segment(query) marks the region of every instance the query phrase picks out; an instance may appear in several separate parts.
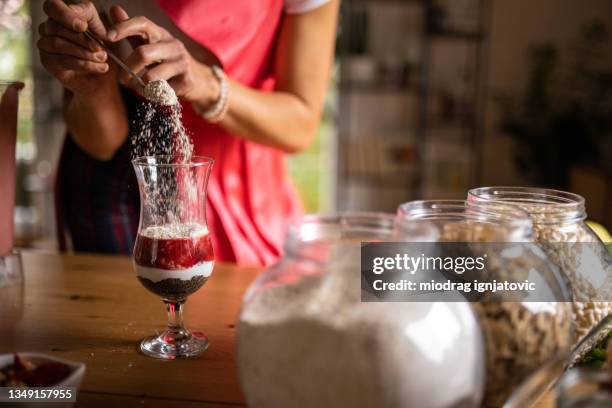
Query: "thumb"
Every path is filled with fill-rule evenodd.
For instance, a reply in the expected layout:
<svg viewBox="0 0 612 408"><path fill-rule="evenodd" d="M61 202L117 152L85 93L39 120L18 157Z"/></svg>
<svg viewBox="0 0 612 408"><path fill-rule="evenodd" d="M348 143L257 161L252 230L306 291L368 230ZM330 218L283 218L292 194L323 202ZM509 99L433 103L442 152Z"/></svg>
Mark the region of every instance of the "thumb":
<svg viewBox="0 0 612 408"><path fill-rule="evenodd" d="M81 3L76 3L69 6L82 20L86 21L88 29L99 38L105 38L106 34L106 28L103 23L93 3L89 2L83 2Z"/></svg>

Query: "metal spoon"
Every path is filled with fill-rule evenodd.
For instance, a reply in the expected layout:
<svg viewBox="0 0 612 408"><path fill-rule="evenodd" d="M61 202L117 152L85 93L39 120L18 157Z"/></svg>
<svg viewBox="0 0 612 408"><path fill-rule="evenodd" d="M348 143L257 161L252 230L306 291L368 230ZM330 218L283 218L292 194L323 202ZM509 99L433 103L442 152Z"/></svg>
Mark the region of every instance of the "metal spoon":
<svg viewBox="0 0 612 408"><path fill-rule="evenodd" d="M101 46L107 53L110 58L117 63L120 67L134 78L141 86L145 87L146 85L144 81L126 65L121 60L121 59L114 54L104 43L104 42L95 37L88 29L83 34L89 39L95 42Z"/></svg>

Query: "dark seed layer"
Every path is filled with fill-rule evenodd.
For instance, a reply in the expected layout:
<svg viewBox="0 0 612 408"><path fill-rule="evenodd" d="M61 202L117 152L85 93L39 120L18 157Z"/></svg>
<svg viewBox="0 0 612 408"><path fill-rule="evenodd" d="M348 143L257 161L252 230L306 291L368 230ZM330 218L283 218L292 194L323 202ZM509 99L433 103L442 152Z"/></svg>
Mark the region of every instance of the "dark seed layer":
<svg viewBox="0 0 612 408"><path fill-rule="evenodd" d="M154 282L149 279L138 276L138 278L143 285L150 291L159 296L167 299L176 300L180 300L185 298L199 289L206 282L208 278L202 275L192 277L190 280L183 280L174 278L166 279L156 282Z"/></svg>

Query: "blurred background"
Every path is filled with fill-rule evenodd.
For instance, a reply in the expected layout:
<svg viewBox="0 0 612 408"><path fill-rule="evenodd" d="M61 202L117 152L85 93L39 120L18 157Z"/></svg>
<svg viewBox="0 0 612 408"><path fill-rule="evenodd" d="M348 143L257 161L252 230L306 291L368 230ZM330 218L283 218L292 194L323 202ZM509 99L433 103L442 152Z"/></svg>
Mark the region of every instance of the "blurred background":
<svg viewBox="0 0 612 408"><path fill-rule="evenodd" d="M603 0L343 0L333 77L327 97L324 119L316 141L307 152L289 158L290 168L308 212L347 210L395 211L398 203L419 198L465 198L467 188L488 185L517 185L549 187L567 190L586 196L589 218L612 228L612 47L612 2ZM55 230L53 190L55 168L64 134L61 112L61 89L40 65L33 45L37 40L36 28L43 18L40 0L0 0L0 79L22 80L27 84L21 99L17 155L18 173L15 218L16 245L55 249Z"/></svg>

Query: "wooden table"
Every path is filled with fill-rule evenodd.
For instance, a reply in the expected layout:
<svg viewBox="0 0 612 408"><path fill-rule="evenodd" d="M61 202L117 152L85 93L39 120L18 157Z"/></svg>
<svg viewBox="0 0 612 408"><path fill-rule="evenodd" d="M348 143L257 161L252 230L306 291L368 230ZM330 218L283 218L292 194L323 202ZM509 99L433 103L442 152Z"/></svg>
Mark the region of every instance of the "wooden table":
<svg viewBox="0 0 612 408"><path fill-rule="evenodd" d="M190 297L186 305L185 320L188 328L205 332L210 339L210 348L204 355L195 358L168 362L145 357L137 352L137 345L143 337L163 328L166 316L161 300L144 289L138 282L133 271L130 258L92 255L61 255L50 253L24 252L23 256L25 279L23 292L16 288L0 288L0 354L18 351L35 351L86 363L87 371L78 396L77 406L94 407L109 407L139 406L171 408L244 406L244 398L240 390L235 362L235 325L244 291L261 270L221 264L216 266L212 277L200 291ZM552 399L547 395L536 408L552 407Z"/></svg>
<svg viewBox="0 0 612 408"><path fill-rule="evenodd" d="M65 255L24 252L25 283L23 293L17 287L0 289L0 354L18 351L36 351L67 359L86 363L87 371L79 393L77 406L121 407L135 405L174 407L187 407L244 406L244 398L240 390L235 361L235 325L244 291L261 270L220 264L216 266L212 277L202 289L188 299L185 311L185 319L187 328L207 333L211 347L201 356L187 360L161 361L137 353L137 344L143 337L163 328L166 319L165 310L161 300L143 288L135 277L130 258L87 255Z"/></svg>

